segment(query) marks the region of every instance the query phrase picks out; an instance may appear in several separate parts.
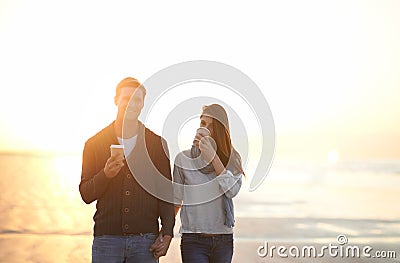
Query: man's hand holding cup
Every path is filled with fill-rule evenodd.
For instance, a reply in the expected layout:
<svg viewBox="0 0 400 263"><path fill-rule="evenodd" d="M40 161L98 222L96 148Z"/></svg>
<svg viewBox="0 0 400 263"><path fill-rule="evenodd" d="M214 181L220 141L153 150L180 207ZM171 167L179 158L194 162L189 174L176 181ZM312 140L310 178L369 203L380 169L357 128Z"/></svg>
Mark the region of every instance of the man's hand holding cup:
<svg viewBox="0 0 400 263"><path fill-rule="evenodd" d="M106 176L106 177L111 178L115 177L124 165L124 149L123 145L111 145L110 148L111 155L109 159L108 159L104 168L104 172Z"/></svg>

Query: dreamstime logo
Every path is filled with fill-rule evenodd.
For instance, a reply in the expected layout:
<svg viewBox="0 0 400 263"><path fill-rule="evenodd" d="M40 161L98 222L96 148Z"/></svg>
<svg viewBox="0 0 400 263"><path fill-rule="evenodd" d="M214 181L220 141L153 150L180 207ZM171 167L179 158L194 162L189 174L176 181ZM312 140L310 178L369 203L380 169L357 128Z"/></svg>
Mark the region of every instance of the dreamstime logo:
<svg viewBox="0 0 400 263"><path fill-rule="evenodd" d="M348 243L348 239L347 239L346 235L340 234L342 235L338 235L337 240L338 244L340 245L344 245Z"/></svg>
<svg viewBox="0 0 400 263"><path fill-rule="evenodd" d="M337 245L332 243L324 245L319 248L311 245L305 245L301 247L295 246L276 246L274 245L270 246L266 240L263 245L257 248L257 253L259 257L267 257L274 258L272 257L287 258L289 257L294 258L321 258L327 256L334 258L340 257L341 258L359 258L363 257L367 258L392 259L397 257L396 251L375 250L369 245L361 247L356 245L348 245L348 239L346 235L341 234L336 237Z"/></svg>
<svg viewBox="0 0 400 263"><path fill-rule="evenodd" d="M242 116L237 112L236 105L232 105L223 98L210 94L203 96L193 96L183 101L169 101L175 106L168 114L163 123L162 136L168 143L168 148L164 145L164 152L172 151L172 157L179 151L178 142L178 137L181 127L189 120L198 118L202 106L213 103L218 103L226 109L230 120L230 124L240 136L241 141L247 142L240 151L243 163L247 162L250 143L256 144L260 151L254 174L245 174L251 179L249 191L253 191L259 187L267 175L273 159L275 147L275 126L270 108L263 94L257 86L249 77L239 70L231 66L222 63L211 61L198 60L179 63L160 70L143 83L147 91L145 102L141 115L145 126L150 117L152 109L166 96L183 85L195 83L214 84L240 98L251 112L253 116ZM174 182L174 187L181 187L197 193L189 204L197 204L206 202L214 199L222 194L218 191L212 191L211 182L198 185L179 185ZM159 189L168 189L168 180L160 174L156 177L157 182L151 181L141 178L135 178L146 190L159 198L173 203L173 197L167 192ZM261 140L256 141L250 140L248 134L255 131L248 131L246 123L247 119L252 117L256 120ZM128 160L128 165L131 170L135 170L134 163ZM187 90L186 94L193 94L195 90ZM185 169L190 169L179 163L175 163ZM129 120L125 119L123 127Z"/></svg>

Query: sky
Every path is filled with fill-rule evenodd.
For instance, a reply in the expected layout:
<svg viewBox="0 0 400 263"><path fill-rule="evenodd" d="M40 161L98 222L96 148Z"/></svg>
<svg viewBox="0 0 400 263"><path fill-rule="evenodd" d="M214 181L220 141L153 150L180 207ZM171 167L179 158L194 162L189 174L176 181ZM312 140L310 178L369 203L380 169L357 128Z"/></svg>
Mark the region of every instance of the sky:
<svg viewBox="0 0 400 263"><path fill-rule="evenodd" d="M187 1L67 1L46 1L0 0L0 151L13 152L34 152L81 153L85 140L112 121L116 115L116 108L113 102L115 87L120 80L127 76L135 77L143 82L159 70L177 63L193 60L210 60L225 63L242 71L256 83L267 100L275 121L276 139L275 158L309 159L333 161L339 160L397 160L400 155L400 48L400 1L394 1ZM210 94L188 88L180 91L187 96L211 95L221 100L227 99L222 89ZM158 108L160 115L169 106L177 104L176 97L168 96Z"/></svg>

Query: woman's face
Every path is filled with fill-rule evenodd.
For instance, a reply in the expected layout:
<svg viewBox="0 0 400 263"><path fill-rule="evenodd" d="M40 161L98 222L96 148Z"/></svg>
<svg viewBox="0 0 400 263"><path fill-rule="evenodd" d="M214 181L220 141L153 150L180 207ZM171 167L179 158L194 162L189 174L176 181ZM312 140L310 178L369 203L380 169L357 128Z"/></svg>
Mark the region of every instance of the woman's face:
<svg viewBox="0 0 400 263"><path fill-rule="evenodd" d="M200 127L204 127L208 129L210 131L211 135L213 134L212 125L213 119L211 117L205 116L201 116L200 121Z"/></svg>

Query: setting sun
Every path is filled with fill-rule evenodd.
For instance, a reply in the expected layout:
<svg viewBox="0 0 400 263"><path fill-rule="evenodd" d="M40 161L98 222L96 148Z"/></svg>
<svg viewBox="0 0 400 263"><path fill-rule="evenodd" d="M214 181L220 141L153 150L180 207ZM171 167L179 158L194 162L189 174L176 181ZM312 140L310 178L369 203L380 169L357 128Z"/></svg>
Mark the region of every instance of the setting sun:
<svg viewBox="0 0 400 263"><path fill-rule="evenodd" d="M339 158L338 152L336 150L332 150L328 153L327 158L327 159L330 164L336 164L338 162Z"/></svg>

